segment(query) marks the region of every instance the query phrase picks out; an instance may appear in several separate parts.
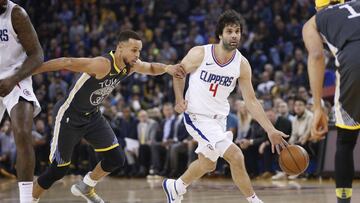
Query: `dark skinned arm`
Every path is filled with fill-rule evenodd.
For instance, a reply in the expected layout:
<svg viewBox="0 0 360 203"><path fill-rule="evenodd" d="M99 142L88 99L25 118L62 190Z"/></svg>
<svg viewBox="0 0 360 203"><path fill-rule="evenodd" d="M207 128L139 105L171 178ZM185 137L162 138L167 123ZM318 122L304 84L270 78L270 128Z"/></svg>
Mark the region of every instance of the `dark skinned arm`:
<svg viewBox="0 0 360 203"><path fill-rule="evenodd" d="M17 71L14 75L4 79L0 81L0 96L5 96L10 93L16 84L25 78L31 75L33 71L43 63L44 59L43 51L42 49L35 30L31 22L29 17L23 8L19 6L15 6L11 13L12 23L13 27L21 44L23 47L27 55L27 57L21 67L18 67Z"/></svg>

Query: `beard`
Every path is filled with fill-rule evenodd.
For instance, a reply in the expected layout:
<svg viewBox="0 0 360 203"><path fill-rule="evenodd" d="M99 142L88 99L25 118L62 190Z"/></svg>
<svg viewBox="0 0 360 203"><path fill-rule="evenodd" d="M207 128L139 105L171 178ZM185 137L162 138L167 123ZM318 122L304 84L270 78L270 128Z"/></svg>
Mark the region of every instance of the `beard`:
<svg viewBox="0 0 360 203"><path fill-rule="evenodd" d="M228 51L232 51L238 48L239 44L239 42L236 42L236 45L232 45L231 42L227 42L223 41L223 45L224 49Z"/></svg>

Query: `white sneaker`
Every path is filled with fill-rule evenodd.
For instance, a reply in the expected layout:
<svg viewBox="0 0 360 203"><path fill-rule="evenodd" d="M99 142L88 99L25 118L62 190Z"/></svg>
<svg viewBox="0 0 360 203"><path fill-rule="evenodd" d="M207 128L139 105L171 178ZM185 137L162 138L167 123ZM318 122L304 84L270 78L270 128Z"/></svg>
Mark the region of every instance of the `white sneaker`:
<svg viewBox="0 0 360 203"><path fill-rule="evenodd" d="M176 187L176 180L172 179L164 179L163 183L162 184L163 189L167 197L167 203L181 203L181 202L183 199L183 195L179 195L177 190Z"/></svg>
<svg viewBox="0 0 360 203"><path fill-rule="evenodd" d="M277 175L272 176L272 180L277 180L286 179L287 177L287 176L284 172L280 172L280 171L275 174Z"/></svg>

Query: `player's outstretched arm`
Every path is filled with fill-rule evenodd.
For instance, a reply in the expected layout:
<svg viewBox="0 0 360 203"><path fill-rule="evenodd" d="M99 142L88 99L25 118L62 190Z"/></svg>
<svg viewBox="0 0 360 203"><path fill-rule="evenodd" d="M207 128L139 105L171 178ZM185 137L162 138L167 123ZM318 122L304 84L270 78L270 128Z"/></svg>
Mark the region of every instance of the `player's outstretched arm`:
<svg viewBox="0 0 360 203"><path fill-rule="evenodd" d="M182 68L180 64L172 65L167 65L160 63L154 63L144 62L140 60L139 59L135 65L134 64L133 70L136 72L145 74L150 75L160 75L166 73L173 76L173 77L180 78L184 78L185 76L185 72L183 68Z"/></svg>
<svg viewBox="0 0 360 203"><path fill-rule="evenodd" d="M186 74L190 73L194 71L200 66L202 61L204 57L204 48L200 46L196 46L189 50L189 51L186 56L185 56L181 62L181 66L184 70ZM181 113L185 111L187 107L187 101L184 100L184 98L185 78L182 79L173 77L173 86L176 100L175 103L175 110L179 113Z"/></svg>
<svg viewBox="0 0 360 203"><path fill-rule="evenodd" d="M323 110L321 105L322 89L324 79L325 65L325 60L323 42L321 37L317 29L315 20L315 16L314 16L306 22L303 28L302 34L305 45L308 52L308 72L314 103L313 109L314 113L312 129L311 130L311 134L315 139L319 139L326 133L328 129L327 122L327 116Z"/></svg>
<svg viewBox="0 0 360 203"><path fill-rule="evenodd" d="M272 151L274 154L275 148L278 153L280 153L279 145L284 148L287 144L283 137L287 137L289 136L275 129L271 122L267 117L260 103L256 98L254 90L251 81L251 68L249 63L244 56L241 62L241 75L239 79L239 88L240 88L247 108L251 114L259 123L263 127L267 133L270 141L272 145Z"/></svg>
<svg viewBox="0 0 360 203"><path fill-rule="evenodd" d="M37 68L33 74L37 74L39 73L55 71L64 70L68 70L74 72L80 72L87 73L90 75L94 76L98 79L105 77L110 71L111 67L110 61L104 57L86 58L77 58L63 57L61 58L53 59L44 63L38 68Z"/></svg>

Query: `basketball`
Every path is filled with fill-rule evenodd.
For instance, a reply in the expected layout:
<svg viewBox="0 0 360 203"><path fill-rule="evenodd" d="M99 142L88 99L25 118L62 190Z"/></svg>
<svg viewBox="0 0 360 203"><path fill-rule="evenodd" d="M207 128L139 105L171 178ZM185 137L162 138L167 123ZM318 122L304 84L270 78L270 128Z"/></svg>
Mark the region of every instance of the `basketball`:
<svg viewBox="0 0 360 203"><path fill-rule="evenodd" d="M284 149L280 152L279 161L280 168L287 174L290 175L297 175L303 173L307 168L309 164L309 158L308 154L304 148L298 145L289 145L288 147Z"/></svg>

